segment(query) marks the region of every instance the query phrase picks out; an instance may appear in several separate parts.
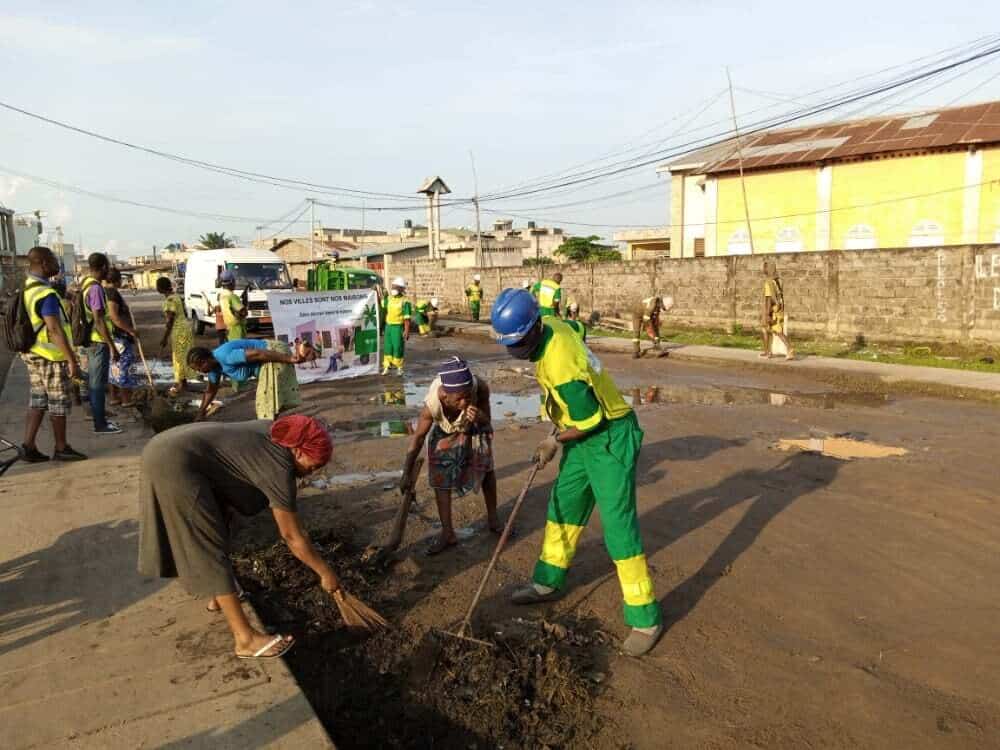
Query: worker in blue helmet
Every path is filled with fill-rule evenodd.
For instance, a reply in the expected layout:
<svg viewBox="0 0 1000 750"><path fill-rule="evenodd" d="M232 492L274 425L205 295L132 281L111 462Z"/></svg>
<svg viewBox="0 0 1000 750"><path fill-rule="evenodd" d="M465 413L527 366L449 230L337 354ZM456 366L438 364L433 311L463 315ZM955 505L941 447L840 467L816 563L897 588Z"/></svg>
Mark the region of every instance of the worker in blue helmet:
<svg viewBox="0 0 1000 750"><path fill-rule="evenodd" d="M556 317L541 317L537 300L526 290L505 289L495 300L490 319L498 341L514 358L534 361L545 413L558 430L539 444L533 460L542 468L564 447L559 472L550 497L542 551L535 567L532 583L516 590L511 600L518 604L531 604L558 599L579 540L596 503L600 509L606 546L616 566L624 601L624 620L633 628L622 648L628 655L639 656L651 650L662 633L662 617L647 566L639 531L635 487L636 465L643 436L636 417L619 392L609 374L572 328Z"/></svg>

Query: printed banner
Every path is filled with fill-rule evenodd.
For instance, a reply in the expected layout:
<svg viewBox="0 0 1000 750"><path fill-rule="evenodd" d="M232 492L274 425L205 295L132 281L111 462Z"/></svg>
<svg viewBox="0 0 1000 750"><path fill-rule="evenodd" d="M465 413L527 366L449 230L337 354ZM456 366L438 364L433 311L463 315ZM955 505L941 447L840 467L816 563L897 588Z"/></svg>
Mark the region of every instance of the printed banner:
<svg viewBox="0 0 1000 750"><path fill-rule="evenodd" d="M275 338L302 352L314 349L318 357L313 361L298 365L296 369L299 384L353 377L378 373L379 358L378 313L377 297L374 290L351 290L346 291L306 292L274 291L267 292L267 302L273 323Z"/></svg>

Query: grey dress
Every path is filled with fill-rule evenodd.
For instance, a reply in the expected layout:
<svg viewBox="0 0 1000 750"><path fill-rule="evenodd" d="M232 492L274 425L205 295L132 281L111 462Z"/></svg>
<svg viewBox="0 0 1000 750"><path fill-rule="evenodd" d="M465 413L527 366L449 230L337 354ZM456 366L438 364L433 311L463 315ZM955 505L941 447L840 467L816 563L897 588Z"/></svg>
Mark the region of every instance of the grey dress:
<svg viewBox="0 0 1000 750"><path fill-rule="evenodd" d="M269 420L238 423L196 423L167 430L154 437L143 450L140 490L140 533L138 570L142 575L167 578L180 577L186 589L194 596L207 597L236 593L229 555L229 531L226 519L229 509L249 517L271 506L295 512L297 483L291 451L272 443L268 435Z"/></svg>

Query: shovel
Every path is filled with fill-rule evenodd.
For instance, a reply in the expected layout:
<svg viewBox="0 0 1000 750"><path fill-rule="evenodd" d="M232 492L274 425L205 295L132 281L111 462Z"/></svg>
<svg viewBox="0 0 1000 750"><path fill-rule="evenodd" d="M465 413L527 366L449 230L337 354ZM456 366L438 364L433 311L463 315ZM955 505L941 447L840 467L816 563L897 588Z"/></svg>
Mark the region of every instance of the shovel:
<svg viewBox="0 0 1000 750"><path fill-rule="evenodd" d="M414 462L410 475L409 484L401 489L403 497L396 516L391 534L386 544L378 548L370 548L365 552L364 561L369 564L378 566L386 564L401 544L407 522L410 508L415 499L415 485L424 461L423 456L418 456Z"/></svg>

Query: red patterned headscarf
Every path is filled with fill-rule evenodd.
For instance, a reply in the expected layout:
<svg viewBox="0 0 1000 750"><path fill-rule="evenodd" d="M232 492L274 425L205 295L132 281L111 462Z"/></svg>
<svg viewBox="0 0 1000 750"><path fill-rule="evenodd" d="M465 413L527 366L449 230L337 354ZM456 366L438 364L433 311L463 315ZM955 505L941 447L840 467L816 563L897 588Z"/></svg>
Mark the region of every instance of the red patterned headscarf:
<svg viewBox="0 0 1000 750"><path fill-rule="evenodd" d="M324 466L331 459L333 448L331 437L323 424L319 420L303 415L289 415L277 419L270 428L270 439L277 445L291 449L299 449L314 462Z"/></svg>

